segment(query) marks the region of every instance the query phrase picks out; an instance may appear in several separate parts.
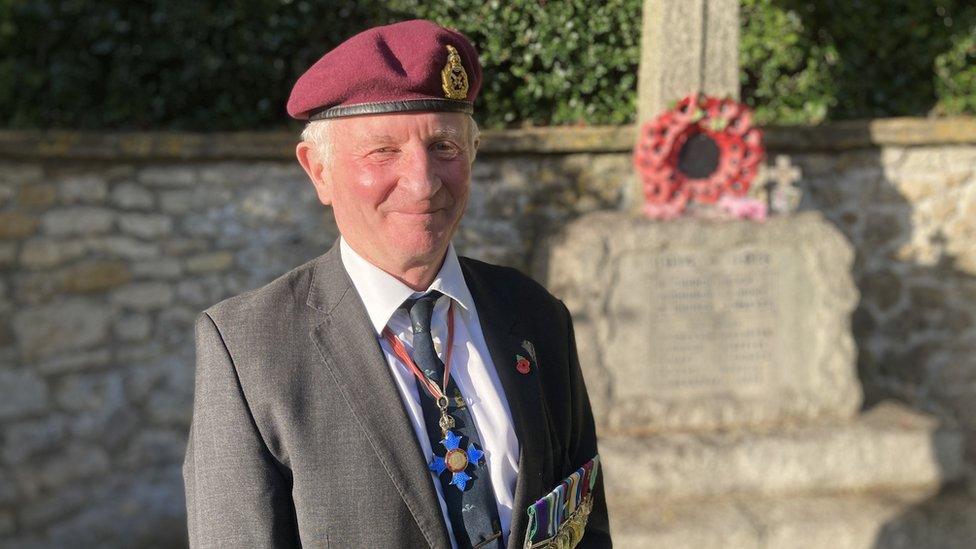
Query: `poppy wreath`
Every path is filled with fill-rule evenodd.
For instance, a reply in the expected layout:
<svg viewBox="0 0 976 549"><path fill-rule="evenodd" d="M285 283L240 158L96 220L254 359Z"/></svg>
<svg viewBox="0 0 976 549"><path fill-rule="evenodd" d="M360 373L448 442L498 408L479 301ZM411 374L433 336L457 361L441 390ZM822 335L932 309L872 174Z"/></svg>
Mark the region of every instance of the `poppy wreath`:
<svg viewBox="0 0 976 549"><path fill-rule="evenodd" d="M752 111L745 105L731 99L721 99L701 94L692 94L677 102L674 106L643 126L634 153L634 165L641 178L646 205L676 204L682 210L689 200L711 205L724 195L740 197L746 194L764 156L761 131L751 125ZM704 136L718 149L717 161L713 169L705 175L694 176L678 168L683 149L691 139L701 140Z"/></svg>

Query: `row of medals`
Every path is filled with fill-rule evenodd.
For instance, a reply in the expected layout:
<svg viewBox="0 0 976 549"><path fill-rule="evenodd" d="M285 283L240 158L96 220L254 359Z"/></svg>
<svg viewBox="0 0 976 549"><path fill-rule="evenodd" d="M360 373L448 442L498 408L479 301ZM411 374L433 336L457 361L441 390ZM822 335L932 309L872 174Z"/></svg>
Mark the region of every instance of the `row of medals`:
<svg viewBox="0 0 976 549"><path fill-rule="evenodd" d="M570 516L560 525L555 536L528 546L532 549L546 548L547 549L570 549L576 547L583 537L590 512L592 508L592 495L587 495L580 503Z"/></svg>

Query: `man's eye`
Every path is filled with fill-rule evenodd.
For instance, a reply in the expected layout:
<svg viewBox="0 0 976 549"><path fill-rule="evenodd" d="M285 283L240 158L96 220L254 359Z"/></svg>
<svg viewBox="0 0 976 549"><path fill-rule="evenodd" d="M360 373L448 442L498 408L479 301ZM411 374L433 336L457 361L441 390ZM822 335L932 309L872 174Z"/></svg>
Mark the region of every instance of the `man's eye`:
<svg viewBox="0 0 976 549"><path fill-rule="evenodd" d="M459 148L453 143L448 141L441 141L433 144L432 149L436 152L443 154L455 154L459 152Z"/></svg>
<svg viewBox="0 0 976 549"><path fill-rule="evenodd" d="M375 153L386 154L393 153L397 151L397 149L393 147L383 147L381 148L375 149L371 152Z"/></svg>

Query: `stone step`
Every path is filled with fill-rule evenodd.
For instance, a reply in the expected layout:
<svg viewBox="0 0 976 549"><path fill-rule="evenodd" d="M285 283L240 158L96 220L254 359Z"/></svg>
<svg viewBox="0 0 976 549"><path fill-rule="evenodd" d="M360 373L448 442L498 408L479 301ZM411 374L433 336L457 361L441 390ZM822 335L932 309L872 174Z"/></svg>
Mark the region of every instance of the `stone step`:
<svg viewBox="0 0 976 549"><path fill-rule="evenodd" d="M739 431L725 433L689 434L664 433L642 437L600 436L600 453L604 466L607 493L613 497L681 499L740 494L781 495L876 490L924 489L937 490L940 485L961 477L963 466L963 438L960 433L939 427L934 419L895 403L882 403L856 419L841 423L785 428L760 433Z"/></svg>
<svg viewBox="0 0 976 549"><path fill-rule="evenodd" d="M614 546L622 548L714 549L860 549L971 548L976 538L976 500L964 493L946 494L930 498L925 491L892 493L772 499L740 497L675 503L660 503L652 499L634 500L613 499L609 506Z"/></svg>

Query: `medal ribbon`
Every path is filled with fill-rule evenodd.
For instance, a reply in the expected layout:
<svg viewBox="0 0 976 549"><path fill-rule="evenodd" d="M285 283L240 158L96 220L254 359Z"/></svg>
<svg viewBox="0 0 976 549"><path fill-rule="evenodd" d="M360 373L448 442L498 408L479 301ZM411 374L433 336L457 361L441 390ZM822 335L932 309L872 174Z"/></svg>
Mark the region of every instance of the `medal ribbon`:
<svg viewBox="0 0 976 549"><path fill-rule="evenodd" d="M402 342L392 332L389 327L385 327L382 334L389 344L397 358L404 363L427 390L435 401L439 401L442 397L447 398L445 392L450 378L451 358L453 349L454 329L454 300L451 299L448 311L448 329L447 348L445 352L445 362L443 385L439 386L425 375L419 368L407 352Z"/></svg>

